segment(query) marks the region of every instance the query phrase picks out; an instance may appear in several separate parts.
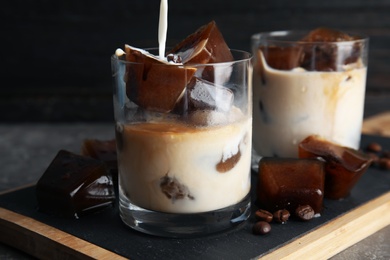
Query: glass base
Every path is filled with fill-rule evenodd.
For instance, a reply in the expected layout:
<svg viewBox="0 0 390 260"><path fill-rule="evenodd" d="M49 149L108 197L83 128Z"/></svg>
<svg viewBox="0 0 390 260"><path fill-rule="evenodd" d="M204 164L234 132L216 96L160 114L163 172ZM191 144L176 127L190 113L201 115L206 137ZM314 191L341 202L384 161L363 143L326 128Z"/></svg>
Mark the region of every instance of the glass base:
<svg viewBox="0 0 390 260"><path fill-rule="evenodd" d="M167 237L195 237L214 233L230 229L237 226L245 221L249 218L251 211L250 209L251 205L250 195L248 194L243 200L236 204L219 210L200 213L180 214L172 213L168 213L153 211L136 206L126 199L121 196L119 203L120 216L123 222L130 227L141 232L153 235Z"/></svg>

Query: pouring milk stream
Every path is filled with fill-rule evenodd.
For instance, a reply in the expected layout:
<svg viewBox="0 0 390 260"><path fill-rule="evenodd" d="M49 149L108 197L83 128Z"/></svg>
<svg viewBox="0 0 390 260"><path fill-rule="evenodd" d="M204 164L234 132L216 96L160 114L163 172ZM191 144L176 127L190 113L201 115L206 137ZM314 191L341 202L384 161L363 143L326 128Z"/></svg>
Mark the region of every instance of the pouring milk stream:
<svg viewBox="0 0 390 260"><path fill-rule="evenodd" d="M165 47L167 35L167 23L168 5L168 1L166 0L161 0L160 5L160 11L159 26L158 31L159 51L159 55L160 59L164 59L165 55Z"/></svg>

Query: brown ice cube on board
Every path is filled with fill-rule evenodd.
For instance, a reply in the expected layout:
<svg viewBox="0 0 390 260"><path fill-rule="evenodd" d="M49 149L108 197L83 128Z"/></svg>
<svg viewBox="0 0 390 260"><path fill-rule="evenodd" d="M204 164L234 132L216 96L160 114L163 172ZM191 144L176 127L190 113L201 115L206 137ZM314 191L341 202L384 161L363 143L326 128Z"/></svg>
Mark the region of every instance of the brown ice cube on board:
<svg viewBox="0 0 390 260"><path fill-rule="evenodd" d="M351 190L355 185L363 174L371 164L372 160L369 156L357 150L339 145L317 136L309 136L299 143L299 158L322 158L325 162L325 170L326 174L325 183L325 198L338 199L348 196Z"/></svg>
<svg viewBox="0 0 390 260"><path fill-rule="evenodd" d="M141 107L148 110L160 112L170 112L183 95L188 82L189 82L196 71L195 68L179 66L162 61L145 52L127 45L125 46L126 60L132 62L141 63L138 65L128 64L126 68L126 92L129 99Z"/></svg>
<svg viewBox="0 0 390 260"><path fill-rule="evenodd" d="M41 211L52 215L68 217L79 217L101 209L113 203L115 199L115 193L111 175L107 171L105 164L98 160L88 157L75 154L65 150L60 150L36 184L36 195L40 212Z"/></svg>
<svg viewBox="0 0 390 260"><path fill-rule="evenodd" d="M104 162L110 170L112 169L114 170L118 168L117 165L116 141L115 139L109 140L87 139L85 139L82 144L81 151L81 155L86 156L88 156L99 160Z"/></svg>
<svg viewBox="0 0 390 260"><path fill-rule="evenodd" d="M302 67L311 71L338 71L337 63L341 63L338 65L343 65L356 62L360 55L361 49L359 45L352 42L357 39L340 31L328 28L320 27L308 33L301 41L306 42L304 50L304 55L302 63ZM342 45L336 43L341 42L351 42L348 44L346 43ZM329 43L324 45L319 46L315 43ZM311 62L315 59L315 63Z"/></svg>
<svg viewBox="0 0 390 260"><path fill-rule="evenodd" d="M324 180L325 178L323 162L313 159L301 159L279 158L263 157L259 163L259 169L257 187L256 191L257 195L257 201L260 207L269 211L274 212L281 209L286 209L293 213L299 205L310 205L316 213L320 213L323 207L324 187Z"/></svg>
<svg viewBox="0 0 390 260"><path fill-rule="evenodd" d="M234 59L232 54L222 34L218 28L215 21L212 21L207 24L202 26L192 34L188 36L181 42L168 52L177 54L181 57L184 64L199 64L216 63L233 61ZM212 82L215 82L214 68L206 66L202 71L202 78Z"/></svg>
<svg viewBox="0 0 390 260"><path fill-rule="evenodd" d="M111 140L86 139L85 139L82 144L81 149L81 155L91 157L104 162L112 177L115 188L118 184L118 165L117 158L116 141L115 139Z"/></svg>
<svg viewBox="0 0 390 260"><path fill-rule="evenodd" d="M259 51L263 53L264 58L268 65L272 68L280 70L290 70L294 68L299 67L302 57L302 48L295 46L291 47L285 46L287 47L271 46L259 46Z"/></svg>

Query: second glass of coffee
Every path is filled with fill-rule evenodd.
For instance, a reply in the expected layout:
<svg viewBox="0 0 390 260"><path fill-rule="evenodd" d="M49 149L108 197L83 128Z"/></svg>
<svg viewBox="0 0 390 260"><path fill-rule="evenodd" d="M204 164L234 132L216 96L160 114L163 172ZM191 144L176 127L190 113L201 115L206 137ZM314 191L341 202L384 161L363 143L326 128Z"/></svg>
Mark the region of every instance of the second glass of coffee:
<svg viewBox="0 0 390 260"><path fill-rule="evenodd" d="M298 157L298 144L309 135L318 135L328 140L350 148L358 149L360 144L361 130L363 116L367 69L368 39L364 37L347 34L327 28L319 28L312 31L282 31L259 33L252 36L251 42L254 59L253 86L253 147L255 151L254 166L262 156L286 157Z"/></svg>

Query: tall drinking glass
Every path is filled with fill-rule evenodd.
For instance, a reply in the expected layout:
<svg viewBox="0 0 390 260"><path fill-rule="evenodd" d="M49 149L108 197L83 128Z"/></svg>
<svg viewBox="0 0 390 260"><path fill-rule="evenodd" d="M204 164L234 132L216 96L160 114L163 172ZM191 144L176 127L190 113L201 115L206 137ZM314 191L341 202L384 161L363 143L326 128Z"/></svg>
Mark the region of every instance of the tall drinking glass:
<svg viewBox="0 0 390 260"><path fill-rule="evenodd" d="M298 143L309 135L318 135L333 142L352 148L358 149L360 143L366 82L368 49L368 38L352 35L345 38L333 35L329 37L336 37L338 41L321 41L314 37L310 38L309 32L303 31L276 31L254 34L251 39L252 52L254 56L253 91L253 147L255 151L255 166L261 156L288 157L298 157Z"/></svg>
<svg viewBox="0 0 390 260"><path fill-rule="evenodd" d="M251 81L252 71L251 54L241 51L232 51L235 61L221 63L184 65L155 63L151 64L128 62L113 55L111 59L114 84L114 106L119 174L119 205L120 215L125 224L139 231L150 234L171 237L198 236L228 229L246 220L250 214L250 174L252 123L252 94Z"/></svg>

